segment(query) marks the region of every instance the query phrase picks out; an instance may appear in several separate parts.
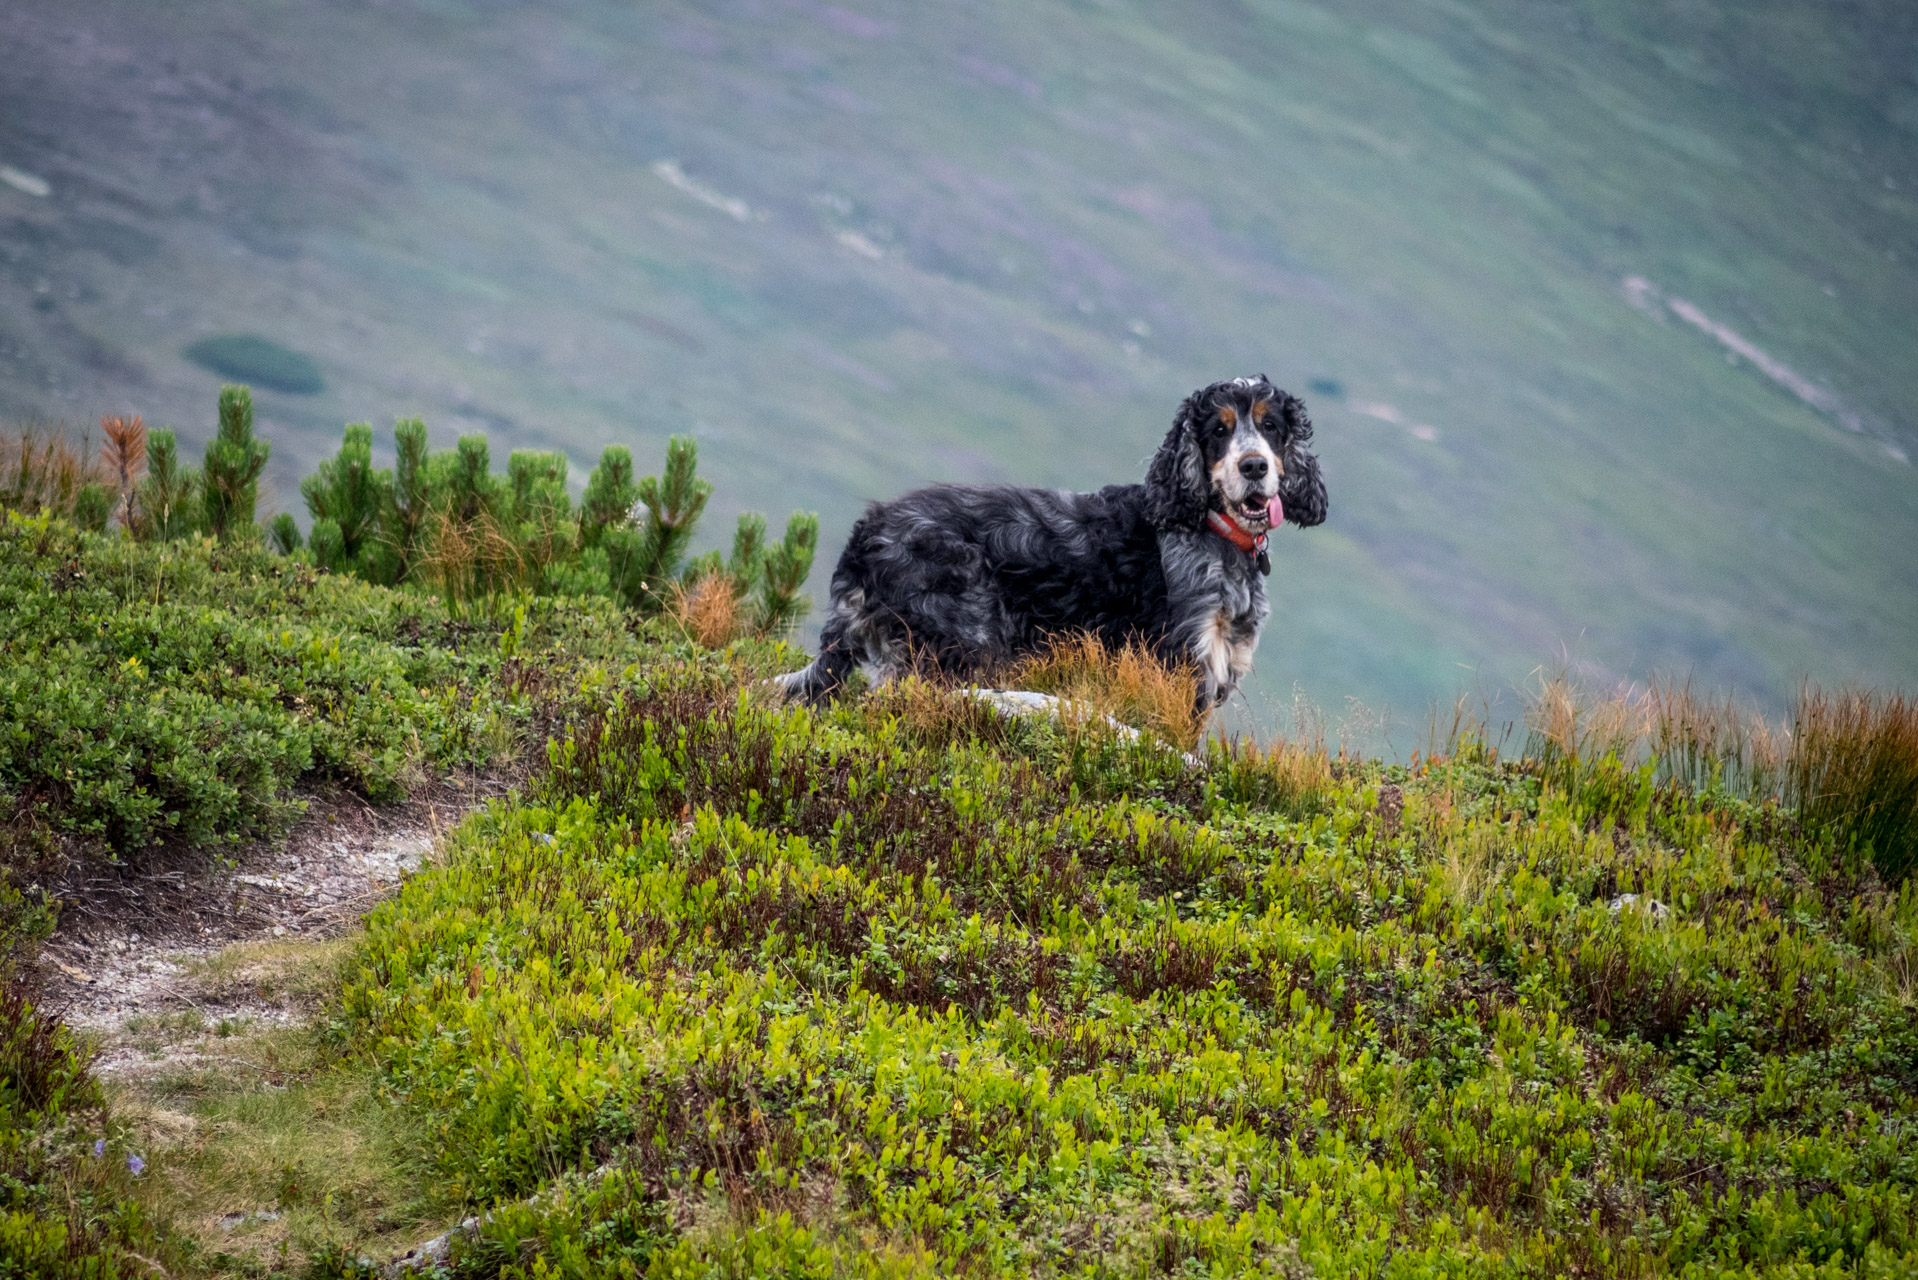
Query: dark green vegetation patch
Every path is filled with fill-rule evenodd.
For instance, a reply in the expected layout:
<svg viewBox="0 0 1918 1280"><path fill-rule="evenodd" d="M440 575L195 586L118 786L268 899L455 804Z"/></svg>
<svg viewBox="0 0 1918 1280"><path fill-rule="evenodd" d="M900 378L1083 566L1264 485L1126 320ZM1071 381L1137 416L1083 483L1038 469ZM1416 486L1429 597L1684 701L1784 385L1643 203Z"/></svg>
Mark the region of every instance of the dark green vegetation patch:
<svg viewBox="0 0 1918 1280"><path fill-rule="evenodd" d="M319 365L310 356L258 335L244 334L224 334L205 337L188 345L182 352L186 359L224 378L288 394L311 395L321 392L325 385Z"/></svg>

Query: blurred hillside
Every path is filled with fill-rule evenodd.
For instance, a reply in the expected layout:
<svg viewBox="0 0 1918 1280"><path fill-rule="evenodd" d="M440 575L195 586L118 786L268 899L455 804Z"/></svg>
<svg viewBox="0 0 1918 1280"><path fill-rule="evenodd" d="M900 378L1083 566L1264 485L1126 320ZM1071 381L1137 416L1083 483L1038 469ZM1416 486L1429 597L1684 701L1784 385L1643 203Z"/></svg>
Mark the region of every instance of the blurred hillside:
<svg viewBox="0 0 1918 1280"><path fill-rule="evenodd" d="M711 532L742 508L818 508L826 531L815 595L860 504L933 480L1009 480L1084 488L1137 477L1182 394L1217 377L1262 371L1308 398L1333 494L1331 522L1281 538L1252 714L1303 689L1328 705L1352 695L1412 718L1462 685L1507 683L1563 648L1590 672L1629 679L1659 668L1782 702L1800 679L1918 682L1918 32L1918 11L1898 3L1360 3L714 4L197 3L65 0L7 5L0 59L0 416L74 421L128 409L204 440L218 383L206 339L255 334L310 358L317 370L258 393L281 506L348 421L423 414L438 445L476 428L506 447L564 448L580 479L604 442L625 441L650 466L673 431L696 431L717 490Z"/></svg>

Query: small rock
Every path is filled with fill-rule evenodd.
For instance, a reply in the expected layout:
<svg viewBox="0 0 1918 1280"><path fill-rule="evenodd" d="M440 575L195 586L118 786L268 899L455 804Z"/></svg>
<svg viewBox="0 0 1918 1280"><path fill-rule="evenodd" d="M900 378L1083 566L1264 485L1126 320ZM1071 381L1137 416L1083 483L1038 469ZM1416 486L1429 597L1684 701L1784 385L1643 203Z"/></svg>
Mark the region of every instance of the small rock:
<svg viewBox="0 0 1918 1280"><path fill-rule="evenodd" d="M1652 898L1642 898L1633 892L1616 896L1608 902L1608 908L1614 914L1631 905L1649 913L1655 921L1662 922L1670 916L1670 910L1664 903Z"/></svg>

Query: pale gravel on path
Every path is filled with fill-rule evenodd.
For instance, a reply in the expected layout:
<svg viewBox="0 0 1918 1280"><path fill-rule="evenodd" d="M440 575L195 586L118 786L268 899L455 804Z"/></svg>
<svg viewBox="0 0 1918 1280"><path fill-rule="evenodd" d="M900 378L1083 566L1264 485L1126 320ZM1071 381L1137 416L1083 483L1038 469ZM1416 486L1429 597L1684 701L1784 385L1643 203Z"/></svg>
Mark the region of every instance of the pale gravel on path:
<svg viewBox="0 0 1918 1280"><path fill-rule="evenodd" d="M219 1040L205 1035L153 1037L139 1032L156 1019L194 1016L203 1028L294 1026L311 1015L310 1001L249 970L223 973L212 962L234 944L326 939L343 933L430 856L439 833L451 827L487 788L440 789L434 798L380 812L346 796L318 801L280 847L255 846L228 872L207 871L184 885L162 912L116 915L91 911L71 928L63 927L41 952L41 970L47 1002L97 1046L93 1072L107 1078L220 1067Z"/></svg>

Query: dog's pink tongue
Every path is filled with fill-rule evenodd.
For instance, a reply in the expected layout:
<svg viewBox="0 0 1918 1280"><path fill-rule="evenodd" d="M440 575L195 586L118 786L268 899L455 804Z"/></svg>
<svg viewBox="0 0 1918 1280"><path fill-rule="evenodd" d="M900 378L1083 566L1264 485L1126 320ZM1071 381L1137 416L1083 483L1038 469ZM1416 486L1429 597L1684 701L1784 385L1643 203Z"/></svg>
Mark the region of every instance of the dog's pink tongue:
<svg viewBox="0 0 1918 1280"><path fill-rule="evenodd" d="M1275 494L1268 503L1268 513L1269 525L1276 530L1283 522L1284 514L1281 499Z"/></svg>

